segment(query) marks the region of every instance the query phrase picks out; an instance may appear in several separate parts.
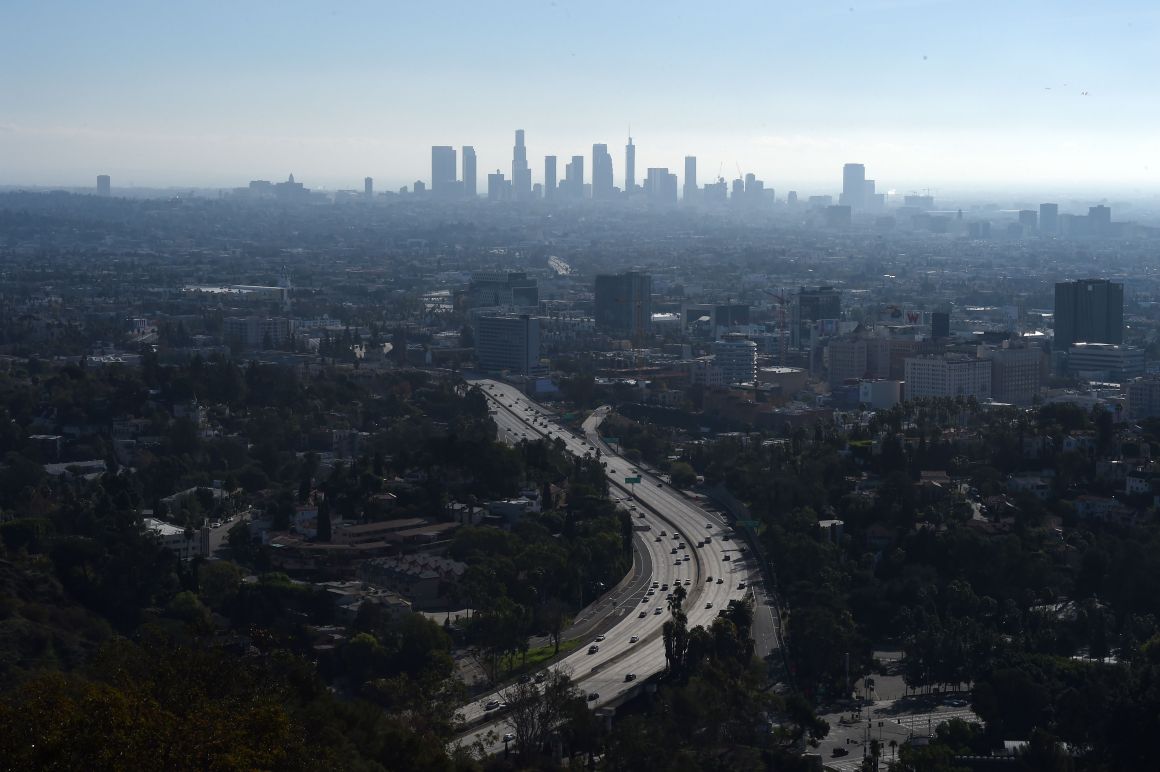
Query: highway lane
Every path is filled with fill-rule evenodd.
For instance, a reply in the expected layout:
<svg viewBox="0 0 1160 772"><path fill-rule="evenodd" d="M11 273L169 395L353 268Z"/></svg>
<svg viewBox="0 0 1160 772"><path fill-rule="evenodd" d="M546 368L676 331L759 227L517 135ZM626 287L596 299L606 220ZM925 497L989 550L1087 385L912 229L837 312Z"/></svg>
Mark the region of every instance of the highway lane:
<svg viewBox="0 0 1160 772"><path fill-rule="evenodd" d="M721 519L605 447L594 432L599 427L590 423L591 433L578 437L554 422L553 415L509 385L494 381L475 381L489 398L500 437L512 442L542 437L562 439L568 451L581 456L600 452L612 488L633 515L634 523L648 523L650 531L638 532L639 544L647 551L654 567L652 579L657 585L654 596L624 593L613 613L620 618L593 655L583 646L554 666L565 668L584 691L600 695L588 703L594 708L612 701L633 685L624 678L631 673L641 680L664 669L665 663L661 627L669 617L663 584L673 588L680 581L689 594L684 606L690 626L710 625L721 609L747 593L738 584L750 579L750 569L735 542L722 540L728 527ZM464 707L463 716L470 723L486 715L486 702L500 698L497 690ZM476 728L461 740L470 743L492 731L501 734L507 729L501 716ZM641 474L643 484L627 486L623 478ZM711 541L699 547L707 535ZM498 750L496 742L488 750Z"/></svg>

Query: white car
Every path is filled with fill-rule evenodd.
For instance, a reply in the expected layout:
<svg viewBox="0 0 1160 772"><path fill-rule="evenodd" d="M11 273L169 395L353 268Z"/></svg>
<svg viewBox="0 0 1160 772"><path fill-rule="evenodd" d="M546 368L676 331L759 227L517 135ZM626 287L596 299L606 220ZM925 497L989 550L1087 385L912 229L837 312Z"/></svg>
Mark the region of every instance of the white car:
<svg viewBox="0 0 1160 772"><path fill-rule="evenodd" d="M636 635L632 635L630 639L630 643L635 643L639 641L639 636ZM643 612L642 615L643 617Z"/></svg>

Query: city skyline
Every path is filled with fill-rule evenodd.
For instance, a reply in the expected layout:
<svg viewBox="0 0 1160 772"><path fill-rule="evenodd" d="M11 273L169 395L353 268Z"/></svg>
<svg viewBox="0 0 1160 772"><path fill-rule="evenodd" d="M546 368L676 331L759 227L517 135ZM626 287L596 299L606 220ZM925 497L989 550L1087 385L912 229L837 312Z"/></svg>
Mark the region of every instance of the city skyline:
<svg viewBox="0 0 1160 772"><path fill-rule="evenodd" d="M1070 3L984 4L969 15L950 3L886 0L859 4L820 3L787 11L747 2L719 10L680 3L665 10L594 3L586 12L525 2L496 10L457 5L449 50L433 57L425 30L438 28L433 9L354 5L338 10L295 6L269 15L260 8L162 9L120 2L98 9L71 2L69 13L33 6L0 11L0 60L11 75L0 88L0 185L81 185L106 172L124 186L232 187L241 179L281 177L291 172L324 188L355 188L369 174L388 190L427 177L417 147L474 144L482 170L510 170L511 126L527 130L529 165L537 171L544 155L586 154L594 142L619 148L631 129L639 145L637 167L679 169L685 155L698 156L702 180L739 165L783 189L819 190L833 179L831 170L852 157L879 170L879 180L902 192L927 188L1095 189L1095 193L1155 194L1160 148L1154 135L1160 111L1149 76L1158 63L1153 41L1160 12L1142 3L1124 3L1111 10ZM525 32L519 44L489 51L481 41L518 23ZM617 180L623 176L622 156L613 151ZM717 45L721 55L685 55ZM379 30L390 29L384 50Z"/></svg>

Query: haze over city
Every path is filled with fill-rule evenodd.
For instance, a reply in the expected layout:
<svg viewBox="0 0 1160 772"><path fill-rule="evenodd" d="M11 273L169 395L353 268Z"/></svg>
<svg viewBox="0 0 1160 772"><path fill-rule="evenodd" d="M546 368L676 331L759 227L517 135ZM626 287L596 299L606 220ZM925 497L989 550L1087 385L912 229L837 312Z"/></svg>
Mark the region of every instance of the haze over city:
<svg viewBox="0 0 1160 772"><path fill-rule="evenodd" d="M254 178L282 178L290 172L320 188L356 187L367 174L389 189L428 177L426 149L433 144L474 145L481 173L509 165L512 129L525 128L537 181L542 156L584 153L596 142L622 147L631 129L638 145L638 167L678 167L684 155L697 155L704 178L752 171L780 189L833 193L841 163L856 160L876 169L882 190L960 193L987 189L1148 197L1160 163L1160 99L1148 98L1160 60L1156 39L1160 10L1146 1L1098 5L1076 2L843 2L810 3L573 3L435 4L201 3L175 7L129 2L8 3L0 15L0 185L80 186L107 172L122 186L232 187ZM619 157L614 171L619 186L624 171Z"/></svg>

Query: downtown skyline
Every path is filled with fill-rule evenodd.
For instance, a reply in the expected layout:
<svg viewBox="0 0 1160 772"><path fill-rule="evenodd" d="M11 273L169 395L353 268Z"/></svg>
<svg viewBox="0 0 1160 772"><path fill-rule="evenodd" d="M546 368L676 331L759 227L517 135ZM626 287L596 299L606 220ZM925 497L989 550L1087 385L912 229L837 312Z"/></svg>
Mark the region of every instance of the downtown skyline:
<svg viewBox="0 0 1160 772"><path fill-rule="evenodd" d="M874 167L893 190L1021 189L1087 191L1094 195L1155 195L1160 107L1150 75L1160 64L1154 44L1160 11L1139 1L1105 9L1077 3L976 4L969 15L952 3L883 0L857 4L823 2L790 9L746 2L712 10L695 3L632 6L514 3L497 10L457 3L440 10L355 3L335 8L267 6L161 9L135 3L16 5L0 11L0 61L10 75L0 87L0 185L84 186L102 172L124 186L232 187L248 179L296 176L322 189L351 188L370 175L381 189L394 189L429 175L425 149L434 144L477 147L480 178L498 168L510 175L511 127L525 128L532 177L539 177L542 156L588 155L594 142L620 148L630 130L640 146L636 167L680 169L685 155L698 156L702 180L748 170L784 189L829 193L834 169L852 158ZM623 162L614 151L616 184L623 184ZM514 43L499 34L516 27L522 32Z"/></svg>

